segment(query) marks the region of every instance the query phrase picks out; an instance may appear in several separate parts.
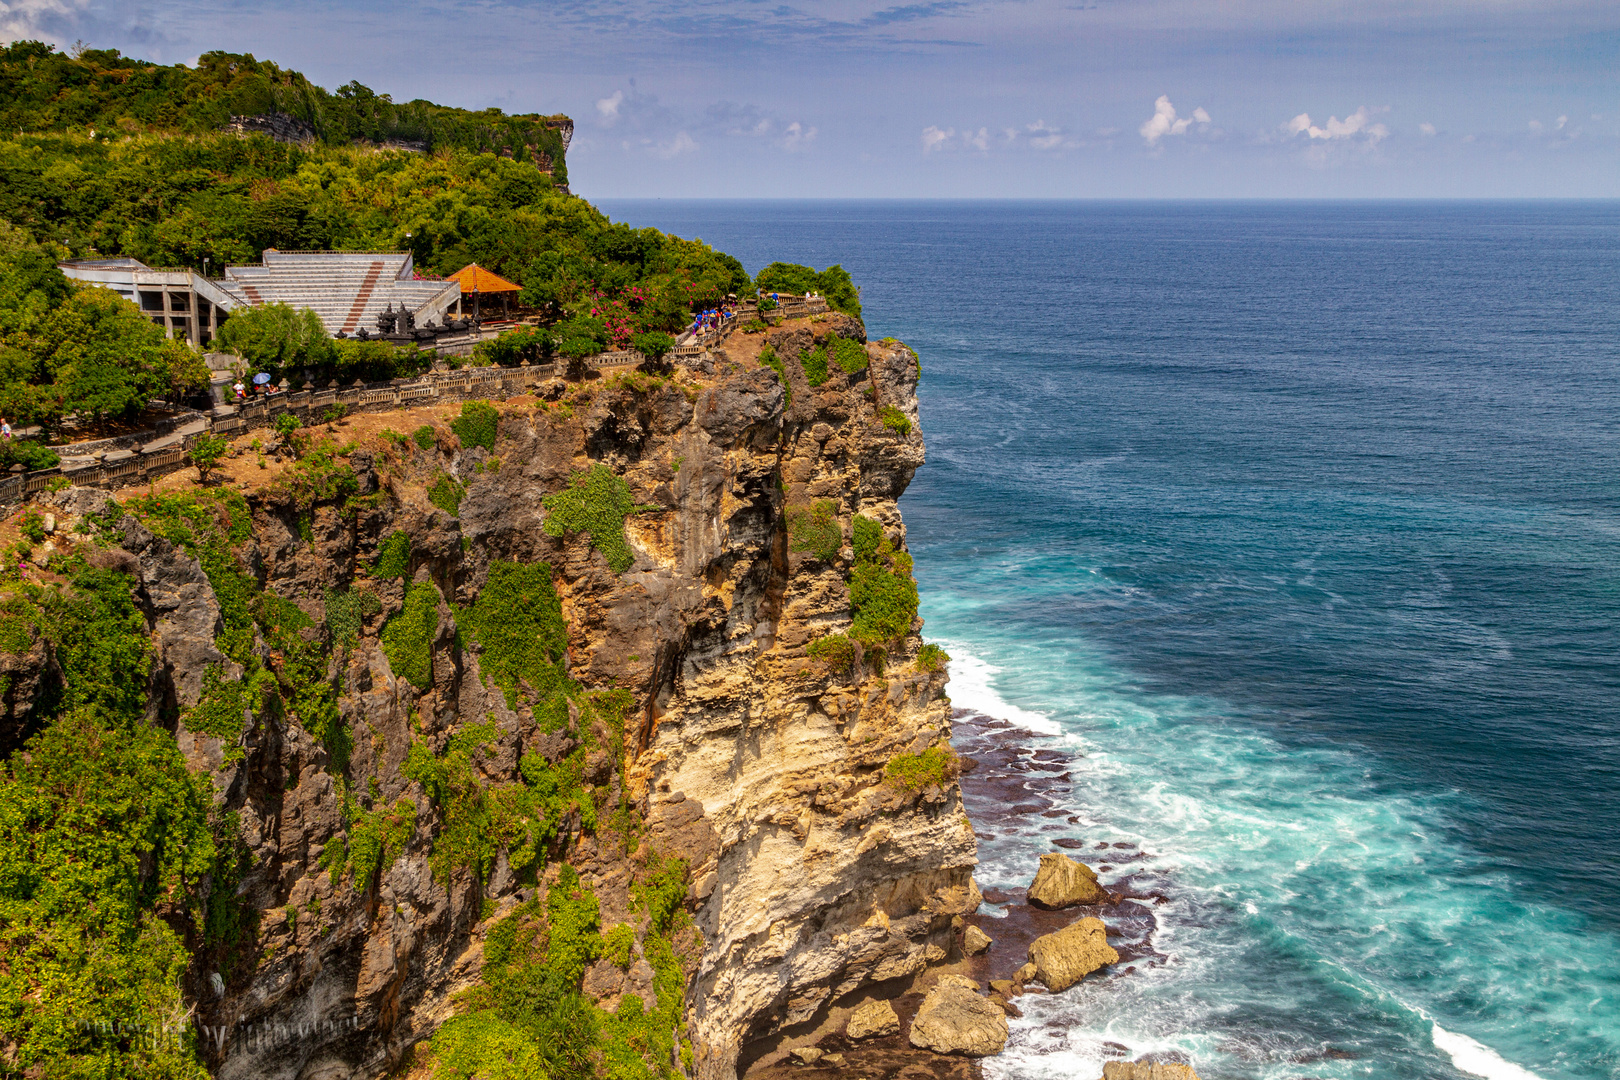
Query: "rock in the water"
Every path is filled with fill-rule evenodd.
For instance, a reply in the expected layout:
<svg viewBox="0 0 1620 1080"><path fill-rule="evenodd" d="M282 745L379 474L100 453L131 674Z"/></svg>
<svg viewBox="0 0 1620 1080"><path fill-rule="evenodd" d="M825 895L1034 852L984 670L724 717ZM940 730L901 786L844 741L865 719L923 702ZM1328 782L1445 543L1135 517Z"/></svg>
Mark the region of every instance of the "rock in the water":
<svg viewBox="0 0 1620 1080"><path fill-rule="evenodd" d="M963 977L947 975L942 977L925 998L913 1022L909 1037L912 1045L944 1054L957 1053L972 1057L982 1057L999 1053L1005 1045L1008 1035L1007 1017L1002 1008L976 992L976 983Z"/></svg>
<svg viewBox="0 0 1620 1080"><path fill-rule="evenodd" d="M1103 1069L1103 1080L1200 1080L1190 1065L1176 1063L1124 1062L1114 1061L1105 1063Z"/></svg>
<svg viewBox="0 0 1620 1080"><path fill-rule="evenodd" d="M889 1001L879 1000L866 1003L856 1008L848 1020L845 1034L852 1040L896 1034L900 1029L900 1019Z"/></svg>
<svg viewBox="0 0 1620 1080"><path fill-rule="evenodd" d="M1030 963L1020 970L1020 975L1033 964L1033 976L1054 992L1065 990L1081 980L1086 975L1119 959L1118 953L1106 943L1106 928L1100 919L1088 917L1078 920L1061 930L1035 939L1029 946Z"/></svg>
<svg viewBox="0 0 1620 1080"><path fill-rule="evenodd" d="M1098 883L1096 874L1088 867L1059 852L1052 852L1041 856L1037 874L1027 893L1028 902L1038 907L1056 909L1082 904L1100 903L1108 898L1108 894Z"/></svg>
<svg viewBox="0 0 1620 1080"><path fill-rule="evenodd" d="M814 1064L822 1059L825 1052L815 1047L790 1048L789 1054L797 1059L803 1064L809 1065Z"/></svg>
<svg viewBox="0 0 1620 1080"><path fill-rule="evenodd" d="M963 936L963 952L970 956L979 954L990 948L993 942L989 936L976 926L967 926Z"/></svg>
<svg viewBox="0 0 1620 1080"><path fill-rule="evenodd" d="M822 1064L837 1068L842 1068L845 1063L845 1057L840 1053L827 1053L821 1060Z"/></svg>

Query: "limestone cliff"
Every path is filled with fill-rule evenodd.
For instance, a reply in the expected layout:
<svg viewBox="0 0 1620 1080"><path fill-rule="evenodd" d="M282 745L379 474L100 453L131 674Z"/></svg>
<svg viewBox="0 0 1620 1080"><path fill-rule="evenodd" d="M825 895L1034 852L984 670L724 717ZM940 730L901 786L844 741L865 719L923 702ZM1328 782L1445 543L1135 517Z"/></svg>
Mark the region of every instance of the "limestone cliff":
<svg viewBox="0 0 1620 1080"><path fill-rule="evenodd" d="M211 775L220 812L234 812L244 847L237 881L217 874L212 888L233 892L243 930L226 943L199 947L185 986L209 1070L231 1080L320 1080L435 1067L418 1046L452 1015L478 1005L492 927L531 924L555 939L544 905L570 866L608 927L630 926L626 953L587 956L578 985L605 1012L635 994L650 1009L671 986L652 947L651 875L678 873L687 914L668 934L684 986L680 1032L653 1070L730 1080L747 1042L808 1020L853 990L916 973L952 949L952 917L976 908L975 843L950 766L945 673L921 649L898 500L923 458L915 354L899 343L866 344L860 323L834 315L744 336L674 372L548 384L541 395L501 401L489 437L451 430L459 405L349 418L299 462L241 444L223 485L185 505L179 479L121 508L82 488L49 495L64 538L123 551L154 646L148 719L172 730L189 763ZM526 582L508 619L554 603L565 630L556 668L568 688L547 699L545 660L520 662L492 614L494 580ZM50 663L37 641L8 661L11 726L27 725L28 702L12 702ZM852 626L851 579L886 593L868 603L902 622L881 632ZM261 670L278 678L285 708L223 691ZM618 492L627 550L614 544L612 507ZM557 497L571 491L580 516L567 518ZM241 722L218 724L217 699Z"/></svg>

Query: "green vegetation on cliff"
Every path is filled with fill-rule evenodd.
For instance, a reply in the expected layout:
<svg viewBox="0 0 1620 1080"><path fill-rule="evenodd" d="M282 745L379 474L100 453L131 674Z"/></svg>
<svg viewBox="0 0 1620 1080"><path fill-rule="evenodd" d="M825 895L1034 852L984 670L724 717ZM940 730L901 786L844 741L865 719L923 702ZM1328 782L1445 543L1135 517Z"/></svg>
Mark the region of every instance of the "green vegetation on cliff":
<svg viewBox="0 0 1620 1080"><path fill-rule="evenodd" d="M552 569L548 563L523 564L507 561L491 562L487 579L472 607L457 611L457 623L468 641L480 645L480 669L486 679L492 679L504 692L509 707L516 708L521 690L535 705L535 717L545 731L556 730L567 717L566 702L553 704L553 697L562 693L566 680L561 663L567 647L567 633L559 598L551 582Z"/></svg>
<svg viewBox="0 0 1620 1080"><path fill-rule="evenodd" d="M877 521L857 514L852 531L856 563L850 579L850 599L854 614L851 635L869 649L883 646L909 632L918 610L919 598L909 555L896 549Z"/></svg>
<svg viewBox="0 0 1620 1080"><path fill-rule="evenodd" d="M549 512L542 528L550 536L562 536L569 532L584 532L589 536L591 545L602 553L613 573L621 573L634 563L634 555L625 536L624 523L629 515L658 507L637 505L634 501L627 483L607 466L599 463L573 475L567 488L544 497L543 506Z"/></svg>
<svg viewBox="0 0 1620 1080"><path fill-rule="evenodd" d="M837 264L819 272L808 266L773 261L761 271L755 282L757 288L767 293L774 292L801 295L812 291L824 297L830 307L856 318L861 316L859 293L847 271Z"/></svg>
<svg viewBox="0 0 1620 1080"><path fill-rule="evenodd" d="M623 923L602 935L598 900L571 867L564 866L542 903L535 898L492 927L484 945L483 980L464 998L465 1011L446 1022L420 1053L430 1062L433 1080L530 1080L541 1075L556 1080L671 1080L691 1073L691 1047L681 1037L685 982L677 941L683 940L687 919L679 904L685 893L687 868L683 862L653 857L633 885L639 911L645 913L641 950L654 972L652 1001L630 992L622 996L615 1011L602 1010L579 992L586 967L601 955L628 967L636 933Z"/></svg>
<svg viewBox="0 0 1620 1080"><path fill-rule="evenodd" d="M893 786L915 792L929 786L944 784L959 773L959 763L955 754L948 745L941 744L928 748L920 754L898 754L889 761L885 768L885 781Z"/></svg>
<svg viewBox="0 0 1620 1080"><path fill-rule="evenodd" d="M831 500L815 500L809 508L800 507L787 510L785 514L789 540L789 550L796 553L809 553L824 562L830 562L836 557L842 543L842 531L837 515L837 504Z"/></svg>

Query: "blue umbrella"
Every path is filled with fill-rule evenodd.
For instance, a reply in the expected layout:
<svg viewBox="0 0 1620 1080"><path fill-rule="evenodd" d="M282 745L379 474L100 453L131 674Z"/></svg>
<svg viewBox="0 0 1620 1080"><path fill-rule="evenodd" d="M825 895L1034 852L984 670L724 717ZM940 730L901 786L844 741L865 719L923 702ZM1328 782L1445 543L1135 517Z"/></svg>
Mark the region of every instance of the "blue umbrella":
<svg viewBox="0 0 1620 1080"><path fill-rule="evenodd" d="M272 376L268 373L262 372L253 377L254 384L259 385L263 385L271 381Z"/></svg>

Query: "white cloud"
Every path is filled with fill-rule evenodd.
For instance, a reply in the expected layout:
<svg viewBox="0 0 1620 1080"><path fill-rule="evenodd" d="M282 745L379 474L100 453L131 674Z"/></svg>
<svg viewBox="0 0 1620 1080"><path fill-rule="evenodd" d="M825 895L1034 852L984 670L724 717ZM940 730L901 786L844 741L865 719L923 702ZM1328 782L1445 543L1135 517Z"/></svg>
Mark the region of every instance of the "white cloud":
<svg viewBox="0 0 1620 1080"><path fill-rule="evenodd" d="M670 140L653 144L649 148L654 155L667 160L684 153L693 152L699 148L697 142L684 130L679 132Z"/></svg>
<svg viewBox="0 0 1620 1080"><path fill-rule="evenodd" d="M60 47L64 42L60 35L52 32L52 25L71 20L89 7L89 0L0 0L0 41L8 42L28 39L43 40Z"/></svg>
<svg viewBox="0 0 1620 1080"><path fill-rule="evenodd" d="M1427 122L1419 123L1419 130L1423 135L1431 137L1437 135L1437 128L1431 123Z"/></svg>
<svg viewBox="0 0 1620 1080"><path fill-rule="evenodd" d="M788 125L778 142L781 147L789 152L793 152L805 149L813 142L817 134L817 128L813 126L804 126L797 120Z"/></svg>
<svg viewBox="0 0 1620 1080"><path fill-rule="evenodd" d="M1048 150L1061 147L1065 141L1063 133L1060 129L1048 126L1043 120L1039 120L1026 126L1029 136L1029 144L1037 150Z"/></svg>
<svg viewBox="0 0 1620 1080"><path fill-rule="evenodd" d="M1388 128L1381 123L1371 123L1372 113L1365 105L1342 120L1332 116L1324 126L1318 126L1312 122L1308 113L1301 113L1284 125L1284 130L1291 136L1305 134L1312 140L1334 141L1360 138L1371 146L1389 135Z"/></svg>
<svg viewBox="0 0 1620 1080"><path fill-rule="evenodd" d="M1556 130L1563 130L1568 123L1568 119L1567 115L1561 115L1557 118L1556 125Z"/></svg>
<svg viewBox="0 0 1620 1080"><path fill-rule="evenodd" d="M1177 111L1166 94L1156 98L1154 114L1140 126L1139 133L1149 146L1155 146L1164 136L1177 136L1185 134L1193 124L1208 125L1212 119L1204 108L1198 106L1189 117L1178 117Z"/></svg>
<svg viewBox="0 0 1620 1080"><path fill-rule="evenodd" d="M618 118L621 106L626 98L623 90L616 90L611 96L597 100L595 104L598 111L605 120L610 123Z"/></svg>
<svg viewBox="0 0 1620 1080"><path fill-rule="evenodd" d="M972 150L984 151L989 148L990 134L987 127L982 127L977 130L966 129L959 135L954 127L941 128L935 125L930 125L921 132L922 149L925 154L937 151Z"/></svg>

